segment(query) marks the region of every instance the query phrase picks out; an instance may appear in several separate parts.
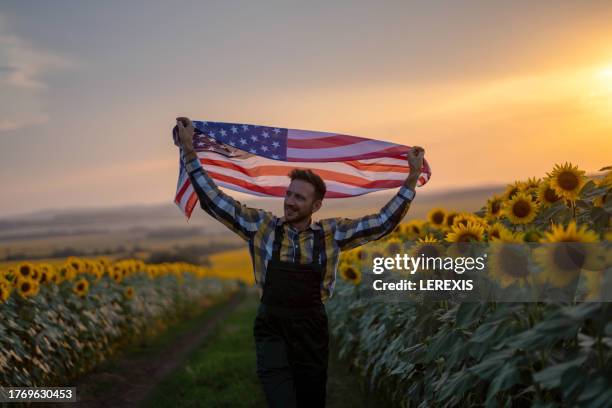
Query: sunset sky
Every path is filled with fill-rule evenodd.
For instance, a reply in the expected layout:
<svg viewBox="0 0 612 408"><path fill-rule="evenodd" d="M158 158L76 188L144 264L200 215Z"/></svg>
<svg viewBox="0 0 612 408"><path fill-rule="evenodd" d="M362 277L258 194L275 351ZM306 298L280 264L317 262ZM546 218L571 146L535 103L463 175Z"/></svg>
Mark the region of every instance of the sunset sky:
<svg viewBox="0 0 612 408"><path fill-rule="evenodd" d="M569 161L591 174L612 161L612 1L535 2L531 1L407 2L182 1L87 1L2 1L0 9L0 217L42 209L172 202L176 185L178 155L169 135L176 115L187 115L195 119L256 124L343 133L424 147L433 172L430 182L416 193L507 182L545 174L557 163Z"/></svg>

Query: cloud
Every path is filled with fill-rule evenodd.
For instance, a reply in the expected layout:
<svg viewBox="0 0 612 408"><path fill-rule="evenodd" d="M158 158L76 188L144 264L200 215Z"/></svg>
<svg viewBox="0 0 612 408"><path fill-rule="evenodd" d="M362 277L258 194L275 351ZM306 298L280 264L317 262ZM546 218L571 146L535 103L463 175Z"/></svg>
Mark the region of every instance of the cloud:
<svg viewBox="0 0 612 408"><path fill-rule="evenodd" d="M49 121L49 115L41 114L37 116L30 116L27 121L22 120L18 120L4 119L0 118L0 131L10 131L19 129L26 126L45 123Z"/></svg>
<svg viewBox="0 0 612 408"><path fill-rule="evenodd" d="M77 65L73 60L37 46L26 40L8 32L2 16L0 14L0 62L0 103L2 107L0 111L0 132L13 131L30 125L43 123L49 120L49 116L45 111L43 99L49 87L48 74L73 68Z"/></svg>

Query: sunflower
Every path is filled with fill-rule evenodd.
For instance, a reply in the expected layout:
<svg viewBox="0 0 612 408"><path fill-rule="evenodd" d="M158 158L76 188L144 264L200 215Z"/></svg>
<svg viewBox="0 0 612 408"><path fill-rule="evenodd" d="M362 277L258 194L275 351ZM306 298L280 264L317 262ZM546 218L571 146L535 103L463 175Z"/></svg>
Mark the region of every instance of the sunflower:
<svg viewBox="0 0 612 408"><path fill-rule="evenodd" d="M522 184L523 191L528 192L531 190L536 190L539 188L540 182L541 182L539 178L531 177L526 181L524 182Z"/></svg>
<svg viewBox="0 0 612 408"><path fill-rule="evenodd" d="M10 286L5 286L0 284L0 303L5 303L8 299L10 296L12 289L12 287Z"/></svg>
<svg viewBox="0 0 612 408"><path fill-rule="evenodd" d="M135 292L133 287L130 286L125 289L124 294L125 298L126 298L129 300L133 298Z"/></svg>
<svg viewBox="0 0 612 408"><path fill-rule="evenodd" d="M451 231L447 233L446 237L446 241L454 243L466 243L476 241L482 241L484 236L484 227L478 223L472 221L468 221L465 225L461 223L455 223L451 229Z"/></svg>
<svg viewBox="0 0 612 408"><path fill-rule="evenodd" d="M606 176L595 182L598 188L604 187L608 187L606 193L600 196L596 197L593 201L593 205L596 207L604 207L606 203L612 199L612 171L608 172Z"/></svg>
<svg viewBox="0 0 612 408"><path fill-rule="evenodd" d="M49 264L40 264L39 267L41 275L39 281L42 284L47 284L51 282L53 282L53 276L55 273L55 268L53 265Z"/></svg>
<svg viewBox="0 0 612 408"><path fill-rule="evenodd" d="M496 243L491 245L489 249L490 255L487 260L489 276L498 282L502 288L506 288L514 284L516 284L521 287L525 286L526 284L531 285L533 282L532 276L529 271L529 247L514 243Z"/></svg>
<svg viewBox="0 0 612 408"><path fill-rule="evenodd" d="M34 274L34 270L35 268L33 264L28 262L22 262L24 263L20 263L17 267L17 277L23 279L33 279L32 276Z"/></svg>
<svg viewBox="0 0 612 408"><path fill-rule="evenodd" d="M598 251L594 247L594 243L598 242L598 235L594 232L588 230L586 226L579 227L573 220L566 228L561 225L554 225L550 232L546 232L541 242L545 244L535 250L534 258L544 269L541 275L541 279L558 287L564 287L577 278L581 269L585 268L589 269L599 263L600 259Z"/></svg>
<svg viewBox="0 0 612 408"><path fill-rule="evenodd" d="M20 296L25 299L36 295L39 291L39 285L38 281L33 280L25 278L18 278L17 281L16 288Z"/></svg>
<svg viewBox="0 0 612 408"><path fill-rule="evenodd" d="M521 191L529 195L535 200L537 199L537 195L540 184L541 184L541 180L538 178L532 177L526 180L527 181L522 182Z"/></svg>
<svg viewBox="0 0 612 408"><path fill-rule="evenodd" d="M511 199L518 193L523 189L523 183L519 181L516 181L506 186L506 189L503 194L503 200L506 201Z"/></svg>
<svg viewBox="0 0 612 408"><path fill-rule="evenodd" d="M72 267L76 273L77 274L86 272L86 265L84 261L76 257L72 256L67 258L66 263Z"/></svg>
<svg viewBox="0 0 612 408"><path fill-rule="evenodd" d="M521 238L523 237L514 233L507 228L500 222L497 222L487 227L487 233L488 241L515 242L519 237Z"/></svg>
<svg viewBox="0 0 612 408"><path fill-rule="evenodd" d="M442 208L432 208L427 214L427 219L432 226L438 228L442 228L444 225L444 219L446 216L446 212L447 211Z"/></svg>
<svg viewBox="0 0 612 408"><path fill-rule="evenodd" d="M555 203L561 199L561 198L551 186L550 180L544 180L540 185L537 192L537 199L541 206L547 207Z"/></svg>
<svg viewBox="0 0 612 408"><path fill-rule="evenodd" d="M95 281L98 282L104 275L104 266L101 264L97 263L93 263L91 267L91 269L90 273L95 277Z"/></svg>
<svg viewBox="0 0 612 408"><path fill-rule="evenodd" d="M156 266L152 265L147 265L146 269L146 273L149 279L155 279L158 273Z"/></svg>
<svg viewBox="0 0 612 408"><path fill-rule="evenodd" d="M124 268L119 264L115 264L111 267L110 272L110 276L116 283L120 283L123 280L124 276Z"/></svg>
<svg viewBox="0 0 612 408"><path fill-rule="evenodd" d="M502 211L501 213L502 208L503 200L501 196L495 195L493 197L487 200L486 211L486 218L492 221L497 219L501 217Z"/></svg>
<svg viewBox="0 0 612 408"><path fill-rule="evenodd" d="M354 249L353 255L355 260L359 262L361 262L368 259L368 251L366 248L362 247L357 247L359 248Z"/></svg>
<svg viewBox="0 0 612 408"><path fill-rule="evenodd" d="M455 211L451 211L446 214L444 222L445 229L449 230L453 226L455 219L459 214L459 213Z"/></svg>
<svg viewBox="0 0 612 408"><path fill-rule="evenodd" d="M577 166L572 166L570 162L563 165L556 165L551 173L547 173L549 178L550 184L557 194L558 196L574 202L579 196L579 192L586 182L585 171L579 170Z"/></svg>
<svg viewBox="0 0 612 408"><path fill-rule="evenodd" d="M361 281L361 273L359 269L353 266L349 265L344 265L340 270L340 274L343 279L355 285L358 285Z"/></svg>
<svg viewBox="0 0 612 408"><path fill-rule="evenodd" d="M457 214L454 218L453 223L451 226L451 230L453 226L461 225L465 226L469 223L480 225L486 228L488 225L485 219L479 217L471 213L464 212Z"/></svg>
<svg viewBox="0 0 612 408"><path fill-rule="evenodd" d="M398 239L400 238L393 237L384 242L385 248L385 253L388 255L394 256L396 254L400 254L404 246L402 240Z"/></svg>
<svg viewBox="0 0 612 408"><path fill-rule="evenodd" d="M420 237L423 233L425 224L425 221L421 220L412 220L403 225L402 232L409 238Z"/></svg>
<svg viewBox="0 0 612 408"><path fill-rule="evenodd" d="M523 234L523 241L526 242L530 242L537 243L541 241L542 237L542 236L541 232L534 228L532 228Z"/></svg>
<svg viewBox="0 0 612 408"><path fill-rule="evenodd" d="M77 270L75 270L71 263L65 263L59 267L57 271L58 279L57 278L58 283L60 283L64 281L71 281L75 279L77 275Z"/></svg>
<svg viewBox="0 0 612 408"><path fill-rule="evenodd" d="M505 216L514 224L527 224L532 222L537 215L539 208L538 204L533 200L531 196L523 192L516 193L513 198L505 202L503 210Z"/></svg>
<svg viewBox="0 0 612 408"><path fill-rule="evenodd" d="M13 287L10 281L5 278L4 276L0 276L0 303L3 303L7 301L10 296Z"/></svg>
<svg viewBox="0 0 612 408"><path fill-rule="evenodd" d="M444 252L444 247L442 243L436 238L432 235L429 234L423 238L420 238L413 247L410 252L410 254L413 258L422 257L427 258L431 258L442 257ZM421 270L427 270L427 267L422 267Z"/></svg>
<svg viewBox="0 0 612 408"><path fill-rule="evenodd" d="M89 283L87 279L86 278L82 278L75 282L75 283L73 287L73 291L78 295L81 297L83 297L88 293L89 289Z"/></svg>

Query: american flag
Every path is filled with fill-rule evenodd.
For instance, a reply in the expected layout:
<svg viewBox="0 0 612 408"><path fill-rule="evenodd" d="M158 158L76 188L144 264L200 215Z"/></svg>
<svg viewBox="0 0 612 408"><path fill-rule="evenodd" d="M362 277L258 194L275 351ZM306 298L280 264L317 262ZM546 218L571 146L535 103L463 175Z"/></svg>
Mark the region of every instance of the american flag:
<svg viewBox="0 0 612 408"><path fill-rule="evenodd" d="M199 159L203 167L218 185L233 190L260 196L284 197L289 182L288 173L295 168L309 168L322 177L327 187L325 198L339 198L357 196L372 192L401 186L409 170L406 158L409 146L342 134L233 123L193 121L195 132L193 142ZM179 159L180 167L175 202L189 219L198 199L183 164ZM425 161L417 185L421 186L429 180L431 173L429 165ZM178 128L173 128L174 143L178 146Z"/></svg>

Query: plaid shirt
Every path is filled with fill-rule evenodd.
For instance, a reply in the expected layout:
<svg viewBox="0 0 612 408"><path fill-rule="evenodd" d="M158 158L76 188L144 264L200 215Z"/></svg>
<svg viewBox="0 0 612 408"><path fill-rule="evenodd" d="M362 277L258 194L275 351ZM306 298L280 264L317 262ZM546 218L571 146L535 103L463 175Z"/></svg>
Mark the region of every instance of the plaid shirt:
<svg viewBox="0 0 612 408"><path fill-rule="evenodd" d="M400 187L398 193L377 213L354 219L344 218L330 218L311 223L308 228L300 232L284 220L265 210L248 207L221 191L213 180L201 166L199 160L195 159L185 164L192 185L198 197L202 209L248 242L256 284L262 289L268 262L271 258L276 224L282 222L284 230L283 239L280 250L280 260L289 262L306 263L312 262L314 229L323 229L325 246L321 253L321 263L326 272L321 286L321 297L324 302L333 295L340 252L354 248L387 235L398 225L407 212L415 192L405 186Z"/></svg>

